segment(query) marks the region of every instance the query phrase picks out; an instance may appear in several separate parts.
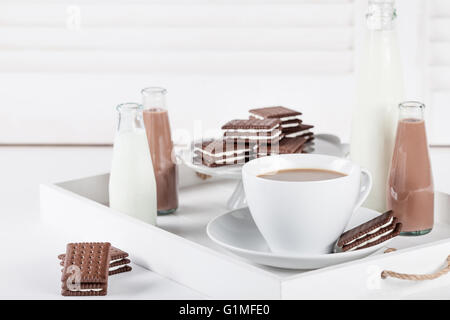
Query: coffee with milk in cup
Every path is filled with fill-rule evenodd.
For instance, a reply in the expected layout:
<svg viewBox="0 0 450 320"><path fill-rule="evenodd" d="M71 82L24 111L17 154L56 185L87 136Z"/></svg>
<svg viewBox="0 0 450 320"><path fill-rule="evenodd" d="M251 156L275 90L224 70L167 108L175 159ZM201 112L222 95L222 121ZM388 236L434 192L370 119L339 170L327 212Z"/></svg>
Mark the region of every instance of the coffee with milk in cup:
<svg viewBox="0 0 450 320"><path fill-rule="evenodd" d="M244 165L242 170L243 182L248 205L252 216L257 226L273 253L295 255L331 253L334 244L344 230L352 215L361 205L367 197L371 189L372 181L370 173L348 160L331 156L298 154L288 154L261 158L253 160Z"/></svg>

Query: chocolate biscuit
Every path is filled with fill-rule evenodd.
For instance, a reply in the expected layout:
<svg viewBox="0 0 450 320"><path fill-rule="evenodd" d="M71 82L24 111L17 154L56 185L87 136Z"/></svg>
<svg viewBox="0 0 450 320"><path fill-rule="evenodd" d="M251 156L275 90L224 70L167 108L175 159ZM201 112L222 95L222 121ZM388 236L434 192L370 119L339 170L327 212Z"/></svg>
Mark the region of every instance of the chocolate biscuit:
<svg viewBox="0 0 450 320"><path fill-rule="evenodd" d="M110 264L112 264L117 261L123 259L127 258L129 255L128 253L117 248L113 246L111 246L110 249ZM63 265L65 260L66 254L62 254L58 255L58 260L62 260Z"/></svg>
<svg viewBox="0 0 450 320"><path fill-rule="evenodd" d="M298 119L293 119L295 120L290 120L282 122L281 121L281 126L282 130L285 130L289 128L295 128L299 127L302 123L302 120Z"/></svg>
<svg viewBox="0 0 450 320"><path fill-rule="evenodd" d="M113 246L110 247L110 251L111 261L109 262L113 263L116 260L123 259L127 258L129 255L128 253L117 248Z"/></svg>
<svg viewBox="0 0 450 320"><path fill-rule="evenodd" d="M385 213L363 224L343 233L336 243L335 252L344 252L357 250L366 248L377 245L400 234L402 226L394 216L392 210Z"/></svg>
<svg viewBox="0 0 450 320"><path fill-rule="evenodd" d="M286 137L291 138L297 137L300 136L311 136L314 134L309 130L315 127L314 126L305 124L300 124L300 125L296 127L284 128L282 130Z"/></svg>
<svg viewBox="0 0 450 320"><path fill-rule="evenodd" d="M282 121L286 121L294 119L295 119L302 114L301 113L297 111L280 106L275 106L277 107L268 107L249 110L250 115L259 119L279 119Z"/></svg>
<svg viewBox="0 0 450 320"><path fill-rule="evenodd" d="M228 122L224 125L222 127L223 130L230 130L228 129L237 130L245 130L256 129L254 130L260 129L267 130L276 128L280 125L280 121L277 119L244 119L242 120L236 119Z"/></svg>
<svg viewBox="0 0 450 320"><path fill-rule="evenodd" d="M64 267L61 278L62 284L62 295L69 296L107 295L107 291L110 257L110 243L71 243L67 245L64 263Z"/></svg>

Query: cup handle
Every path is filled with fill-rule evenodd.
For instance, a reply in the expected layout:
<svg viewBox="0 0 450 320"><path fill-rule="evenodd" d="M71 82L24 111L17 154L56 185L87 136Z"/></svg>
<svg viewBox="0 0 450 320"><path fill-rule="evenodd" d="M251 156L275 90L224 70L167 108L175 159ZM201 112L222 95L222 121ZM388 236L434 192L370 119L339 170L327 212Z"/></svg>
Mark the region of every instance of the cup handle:
<svg viewBox="0 0 450 320"><path fill-rule="evenodd" d="M360 207L367 198L371 190L372 186L372 177L370 173L370 172L365 169L361 168L361 177L360 190L359 195L354 208L354 211Z"/></svg>

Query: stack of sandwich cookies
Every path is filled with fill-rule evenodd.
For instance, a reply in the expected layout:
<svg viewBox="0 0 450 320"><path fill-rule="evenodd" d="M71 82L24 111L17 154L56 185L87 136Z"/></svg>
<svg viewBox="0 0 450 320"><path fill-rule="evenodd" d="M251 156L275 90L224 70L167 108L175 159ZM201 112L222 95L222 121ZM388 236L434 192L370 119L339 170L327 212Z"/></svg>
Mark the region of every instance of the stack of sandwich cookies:
<svg viewBox="0 0 450 320"><path fill-rule="evenodd" d="M311 125L301 124L300 125L294 128L283 129L283 133L284 133L286 138L305 137L309 139L313 139L314 137L312 131L311 133L311 129L315 127Z"/></svg>
<svg viewBox="0 0 450 320"><path fill-rule="evenodd" d="M335 252L347 252L366 248L377 245L397 236L400 234L402 226L394 216L392 211L388 211L382 215L361 225L342 234L335 246Z"/></svg>
<svg viewBox="0 0 450 320"><path fill-rule="evenodd" d="M121 250L112 246L110 248L110 254L109 273L108 271L109 276L117 274L122 273L128 272L132 270L132 267L128 265L132 262L128 258L129 254ZM64 266L66 254L62 254L57 257L61 260L60 265Z"/></svg>
<svg viewBox="0 0 450 320"><path fill-rule="evenodd" d="M220 139L218 140L206 140L194 145L194 163L200 163L209 167L217 167L234 164L242 164L247 162L253 158L254 149L254 145L244 141L237 141Z"/></svg>
<svg viewBox="0 0 450 320"><path fill-rule="evenodd" d="M232 120L225 124L222 128L224 131L224 140L240 144L245 143L245 144L268 145L279 142L284 136L281 129L280 122L278 119L259 119L251 118L253 119L239 120Z"/></svg>
<svg viewBox="0 0 450 320"><path fill-rule="evenodd" d="M110 243L71 243L67 245L64 263L64 267L61 278L62 282L62 296L102 296L107 294L108 280L108 275L110 260Z"/></svg>
<svg viewBox="0 0 450 320"><path fill-rule="evenodd" d="M254 109L250 110L250 118L265 119L279 119L282 132L286 138L306 137L311 140L314 138L313 134L310 130L315 126L303 124L300 117L303 113L287 108L280 106L275 107L270 107Z"/></svg>
<svg viewBox="0 0 450 320"><path fill-rule="evenodd" d="M283 107L277 106L250 110L250 115L249 119L233 120L228 122L221 127L224 132L223 138L218 140L208 140L193 145L193 163L199 165L199 164L211 167L219 167L229 165L244 164L253 158L281 154L309 153L314 151L314 135L311 131L312 125L303 124L300 117L303 113Z"/></svg>

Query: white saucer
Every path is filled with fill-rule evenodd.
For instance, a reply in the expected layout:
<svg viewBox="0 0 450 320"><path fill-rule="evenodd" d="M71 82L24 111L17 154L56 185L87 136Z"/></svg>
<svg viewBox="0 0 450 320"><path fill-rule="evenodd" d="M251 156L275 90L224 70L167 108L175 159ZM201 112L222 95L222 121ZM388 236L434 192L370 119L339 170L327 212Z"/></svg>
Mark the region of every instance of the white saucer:
<svg viewBox="0 0 450 320"><path fill-rule="evenodd" d="M242 208L227 213L212 220L207 226L207 235L216 243L237 255L247 259L255 263L274 267L290 269L316 269L338 264L365 257L384 247L389 241L384 242L378 245L364 249L348 252L317 255L300 255L293 256L276 254L271 252L261 234L256 226L248 208ZM366 222L380 215L380 212L365 208L360 208L354 215L347 228L347 230Z"/></svg>

